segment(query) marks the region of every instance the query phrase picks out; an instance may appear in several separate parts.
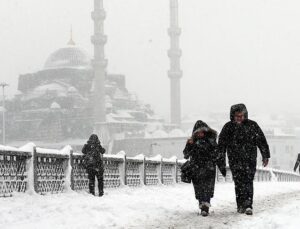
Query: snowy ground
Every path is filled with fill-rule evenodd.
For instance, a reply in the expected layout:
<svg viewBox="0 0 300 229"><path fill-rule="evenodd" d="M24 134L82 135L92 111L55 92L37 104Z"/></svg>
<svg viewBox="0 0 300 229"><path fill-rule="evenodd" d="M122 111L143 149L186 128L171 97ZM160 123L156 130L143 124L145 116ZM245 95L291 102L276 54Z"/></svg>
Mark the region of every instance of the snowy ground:
<svg viewBox="0 0 300 229"><path fill-rule="evenodd" d="M86 229L119 228L265 228L299 228L300 222L300 183L255 183L255 193L254 216L240 215L236 213L234 198L234 189L232 183L217 183L215 197L212 202L211 214L207 219L197 215L197 203L194 197L192 185L181 185L135 188L107 189L104 198L91 196L86 193L78 193L74 192L63 194L42 196L38 195L18 194L11 198L0 198L0 229L16 228L29 229L51 228L62 229L73 229L82 228Z"/></svg>

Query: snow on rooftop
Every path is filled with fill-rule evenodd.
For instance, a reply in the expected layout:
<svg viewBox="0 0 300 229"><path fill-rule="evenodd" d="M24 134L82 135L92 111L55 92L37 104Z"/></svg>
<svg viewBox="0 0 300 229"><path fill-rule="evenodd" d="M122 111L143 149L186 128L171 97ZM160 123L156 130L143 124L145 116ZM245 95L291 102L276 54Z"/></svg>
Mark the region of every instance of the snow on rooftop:
<svg viewBox="0 0 300 229"><path fill-rule="evenodd" d="M153 132L152 137L155 138L167 138L168 137L168 133L162 130L157 130Z"/></svg>
<svg viewBox="0 0 300 229"><path fill-rule="evenodd" d="M61 107L57 102L53 102L50 106L51 109L60 109Z"/></svg>
<svg viewBox="0 0 300 229"><path fill-rule="evenodd" d="M170 131L168 135L170 136L168 137L185 137L188 135L185 133L180 129L174 129Z"/></svg>

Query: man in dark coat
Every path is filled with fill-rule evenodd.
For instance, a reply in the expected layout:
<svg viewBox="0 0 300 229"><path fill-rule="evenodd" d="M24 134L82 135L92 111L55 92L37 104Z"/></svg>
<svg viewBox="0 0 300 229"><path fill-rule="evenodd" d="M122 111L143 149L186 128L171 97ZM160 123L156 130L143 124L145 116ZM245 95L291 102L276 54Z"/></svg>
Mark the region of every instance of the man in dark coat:
<svg viewBox="0 0 300 229"><path fill-rule="evenodd" d="M299 167L299 172L300 174L300 166L299 166L300 162L300 154L299 152L297 159L297 160L294 167L294 171L296 172L298 165Z"/></svg>
<svg viewBox="0 0 300 229"><path fill-rule="evenodd" d="M190 163L193 186L194 186L195 194L196 199L199 201L199 207L201 210L201 216L207 216L209 212L210 202L211 199L214 195L215 180L216 174L217 144L216 140L217 136L217 132L210 128L207 124L200 120L194 125L192 136L188 141L185 148L183 152L185 159L190 159ZM222 170L223 174L226 175L226 171Z"/></svg>
<svg viewBox="0 0 300 229"><path fill-rule="evenodd" d="M238 213L246 213L248 216L253 214L252 208L253 200L253 182L256 171L257 157L257 147L259 148L263 159L263 167L267 166L270 156L269 146L261 129L257 123L249 119L248 118L248 112L244 104L239 104L231 106L230 117L230 121L225 124L219 136L218 148L219 156L219 160L225 161L225 155L227 150L227 154L230 168L232 172L235 188L237 207Z"/></svg>
<svg viewBox="0 0 300 229"><path fill-rule="evenodd" d="M86 169L88 174L89 184L89 192L94 195L95 195L95 177L97 177L98 182L99 196L103 196L104 192L103 191L103 185L104 187L103 180L104 167L103 164L102 156L105 152L105 149L102 147L97 135L93 134L92 134L87 142L84 146L82 150L83 155L84 153L83 159L84 165Z"/></svg>

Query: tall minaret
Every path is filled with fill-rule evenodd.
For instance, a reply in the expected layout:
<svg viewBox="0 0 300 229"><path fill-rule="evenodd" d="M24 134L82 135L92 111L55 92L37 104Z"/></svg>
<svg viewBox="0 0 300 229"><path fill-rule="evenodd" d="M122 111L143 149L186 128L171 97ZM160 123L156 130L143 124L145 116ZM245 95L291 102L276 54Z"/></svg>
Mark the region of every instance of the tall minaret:
<svg viewBox="0 0 300 229"><path fill-rule="evenodd" d="M73 39L73 31L72 26L71 24L70 33L70 39L68 43L66 44L68 45L73 46L77 45L76 44Z"/></svg>
<svg viewBox="0 0 300 229"><path fill-rule="evenodd" d="M106 15L103 5L103 0L94 0L94 10L91 15L94 22L94 34L91 38L91 41L94 46L94 57L93 61L94 77L94 108L95 128L95 132L99 134L103 135L105 130L106 117L105 100L105 82L106 74L107 60L105 59L104 46L106 44L107 38L104 32L104 22Z"/></svg>
<svg viewBox="0 0 300 229"><path fill-rule="evenodd" d="M171 123L176 125L179 127L181 123L181 99L180 80L182 76L182 72L180 68L180 58L182 53L179 47L179 37L181 33L181 29L179 28L178 19L178 0L170 0L170 28L168 29L168 33L170 37L170 49L168 50L168 54L170 61L170 70L168 71L168 75L170 79L170 107Z"/></svg>

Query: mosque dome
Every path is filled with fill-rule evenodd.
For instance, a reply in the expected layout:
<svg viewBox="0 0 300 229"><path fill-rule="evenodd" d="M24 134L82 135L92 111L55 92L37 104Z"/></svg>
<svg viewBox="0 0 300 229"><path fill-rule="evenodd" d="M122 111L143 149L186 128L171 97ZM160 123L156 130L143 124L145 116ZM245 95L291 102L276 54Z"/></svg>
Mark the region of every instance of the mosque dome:
<svg viewBox="0 0 300 229"><path fill-rule="evenodd" d="M72 68L83 69L90 68L91 66L91 59L89 55L83 50L80 48L76 46L75 42L71 38L67 46L59 49L54 52L48 57L44 66L44 69L49 69L68 68Z"/></svg>

